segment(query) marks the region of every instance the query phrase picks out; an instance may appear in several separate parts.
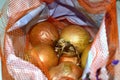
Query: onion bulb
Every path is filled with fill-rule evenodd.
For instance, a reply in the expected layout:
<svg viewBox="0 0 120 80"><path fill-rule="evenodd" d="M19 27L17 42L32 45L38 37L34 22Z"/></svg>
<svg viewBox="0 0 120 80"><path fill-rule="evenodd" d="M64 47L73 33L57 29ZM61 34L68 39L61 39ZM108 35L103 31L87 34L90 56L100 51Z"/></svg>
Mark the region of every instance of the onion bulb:
<svg viewBox="0 0 120 80"><path fill-rule="evenodd" d="M39 22L38 24L34 25L32 29L30 31L29 35L30 41L33 46L35 46L41 43L47 44L50 45L54 45L57 40L59 39L59 35L58 31L54 25L51 23L46 21L44 22Z"/></svg>
<svg viewBox="0 0 120 80"><path fill-rule="evenodd" d="M62 30L62 31L60 35L60 39L64 39L63 40L68 42L74 46L79 53L82 53L85 48L86 48L90 41L91 37L88 31L87 31L83 28L81 26L75 25L70 25L66 27Z"/></svg>
<svg viewBox="0 0 120 80"><path fill-rule="evenodd" d="M48 70L52 67L57 65L58 63L58 58L53 48L54 47L52 47L49 45L44 44L40 44L39 46L34 47L29 51L28 52L26 56L25 54L25 59L26 59L33 64L38 67L42 64L39 64L41 61Z"/></svg>
<svg viewBox="0 0 120 80"><path fill-rule="evenodd" d="M52 67L49 71L51 80L77 80L81 77L82 73L82 69L78 66L75 64L71 62L66 62L68 61L60 63L58 66L55 67Z"/></svg>

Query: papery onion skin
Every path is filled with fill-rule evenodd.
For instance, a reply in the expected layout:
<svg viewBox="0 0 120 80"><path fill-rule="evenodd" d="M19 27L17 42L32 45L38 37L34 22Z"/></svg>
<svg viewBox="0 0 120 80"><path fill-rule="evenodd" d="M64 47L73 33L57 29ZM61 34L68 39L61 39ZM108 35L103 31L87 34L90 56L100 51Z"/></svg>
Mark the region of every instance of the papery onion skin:
<svg viewBox="0 0 120 80"><path fill-rule="evenodd" d="M60 39L64 39L64 40L69 42L75 46L73 47L77 47L75 48L79 51L78 52L82 53L83 51L89 43L89 42L91 38L90 34L88 33L90 32L88 32L83 28L81 26L75 25L70 25L66 27L62 30L62 31L60 35Z"/></svg>
<svg viewBox="0 0 120 80"><path fill-rule="evenodd" d="M52 47L59 38L59 34L57 28L51 23L47 21L43 21L45 22L39 22L38 24L34 25L32 29L30 30L29 35L30 41L33 46L35 46L41 43L48 44L48 45L52 45Z"/></svg>
<svg viewBox="0 0 120 80"><path fill-rule="evenodd" d="M80 67L73 63L68 61L66 61L61 63L57 66L55 67L54 67L49 70L51 80L61 80L62 79L63 80L67 78L69 79L67 80L71 79L69 80L77 80L81 77L82 73L82 69Z"/></svg>
<svg viewBox="0 0 120 80"><path fill-rule="evenodd" d="M43 68L45 66L48 70L52 67L57 65L58 63L58 58L53 48L54 47L52 47L49 45L43 44L41 44L37 46L32 48L29 52L28 54L29 58L28 56L29 59L28 60L36 66L38 67L40 67L38 66L42 64L39 64L39 60L40 61L44 64ZM27 57L26 55L25 57Z"/></svg>

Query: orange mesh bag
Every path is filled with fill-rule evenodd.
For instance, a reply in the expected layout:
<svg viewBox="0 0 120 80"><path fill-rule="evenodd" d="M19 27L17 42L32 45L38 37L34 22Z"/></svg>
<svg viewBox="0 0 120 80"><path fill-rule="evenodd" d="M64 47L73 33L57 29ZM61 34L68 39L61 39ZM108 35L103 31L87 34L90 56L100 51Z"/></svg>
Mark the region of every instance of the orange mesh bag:
<svg viewBox="0 0 120 80"><path fill-rule="evenodd" d="M78 0L78 1L83 8L89 12L93 14L97 14L100 13L105 12L105 16L101 25L101 29L100 29L96 38L94 41L92 46L91 49L90 54L91 52L92 56L90 55L88 59L88 61L90 61L89 59L93 59L91 63L92 63L89 69L90 69L91 75L90 74L90 79L95 80L99 78L99 79L106 80L111 79L115 79L115 65L120 61L115 58L115 55L119 53L118 44L119 46L118 37L118 30L117 21L116 4L116 0L109 0L111 1L105 0L92 1L88 0ZM95 71L100 69L98 68L101 68L100 75L101 76L96 77L96 75L97 71ZM106 40L107 44L105 42L104 44L105 38L106 35ZM105 37L104 35L105 33ZM106 44L106 46L104 45ZM118 75L117 73L116 75ZM103 32L102 32L103 31L105 31ZM106 75L107 74L109 75Z"/></svg>
<svg viewBox="0 0 120 80"><path fill-rule="evenodd" d="M118 43L118 33L116 17L116 1L114 0L101 0L94 2L90 2L90 0L38 0L12 0L8 0L4 6L2 10L3 13L1 14L0 19L2 20L2 24L0 28L2 28L2 30L0 29L3 32L0 32L1 46L2 65L3 71L3 80L7 80L8 77L11 80L50 80L50 76L47 69L41 61L39 61L39 68L29 62L23 60L24 54L29 48L30 44L29 43L29 39L27 34L30 28L38 22L48 20L55 25L60 29L63 29L66 24L63 24L59 21L63 20L67 20L70 24L74 24L81 25L86 29L91 33L92 33L96 34L94 36L93 34L94 40L92 43L91 49L90 49L87 61L86 67L84 70L82 77L83 80L89 79L92 80L98 80L96 79L107 80L113 78L113 80L115 75L114 66L116 65L115 54L120 52L118 51L117 53ZM91 28L84 27L86 25L91 26L95 26ZM97 28L97 32L91 31L95 29L96 30Z"/></svg>
<svg viewBox="0 0 120 80"><path fill-rule="evenodd" d="M23 26L27 24L27 20L26 22L25 17L29 17L29 21L30 20L35 16L42 12L43 9L45 9L45 5L42 1L36 0L28 0L24 1L18 0L17 1L11 0L7 0L3 8L2 9L3 15L1 15L1 18L3 22L2 24L3 24L1 28L4 28L1 30L3 30L1 35L2 54L2 59L3 79L5 80L9 79L12 80L16 79L15 80L47 80L47 78L43 73L45 69L42 66L43 72L41 70L27 62L22 60L23 55L27 47L26 42L26 37L24 31L20 28L22 23L22 27ZM36 13L31 15L32 11L30 10L34 10ZM24 21L23 19L23 23L21 19L19 18L23 17ZM22 22L17 22L19 20ZM23 16L26 15L27 13L27 16ZM37 8L37 13L36 11ZM4 39L2 39L3 38L4 36ZM3 44L2 41L3 40ZM27 70L26 68L27 66Z"/></svg>

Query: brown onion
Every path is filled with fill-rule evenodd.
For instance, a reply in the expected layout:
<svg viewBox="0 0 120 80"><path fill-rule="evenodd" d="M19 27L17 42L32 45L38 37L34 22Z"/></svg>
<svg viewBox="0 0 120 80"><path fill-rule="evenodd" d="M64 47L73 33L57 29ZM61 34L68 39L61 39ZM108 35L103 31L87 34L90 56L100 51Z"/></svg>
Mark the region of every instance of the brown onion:
<svg viewBox="0 0 120 80"><path fill-rule="evenodd" d="M55 26L49 22L45 21L46 22L41 22L33 26L33 27L30 31L29 35L30 41L33 46L35 46L41 43L47 44L50 45L54 45L55 41L57 41L59 37L59 34Z"/></svg>
<svg viewBox="0 0 120 80"><path fill-rule="evenodd" d="M50 79L53 80L77 80L81 77L82 73L82 69L78 66L75 64L71 62L66 62L68 61L64 62L63 62L58 65L59 66L54 67L49 70L50 75Z"/></svg>
<svg viewBox="0 0 120 80"><path fill-rule="evenodd" d="M57 65L58 63L58 58L55 52L54 53L54 49L49 45L44 44L40 44L39 46L34 47L29 51L28 52L26 56L25 54L25 59L26 59L38 67L41 66L40 62L41 62L44 64L43 68L44 66L47 67L48 70L52 67Z"/></svg>

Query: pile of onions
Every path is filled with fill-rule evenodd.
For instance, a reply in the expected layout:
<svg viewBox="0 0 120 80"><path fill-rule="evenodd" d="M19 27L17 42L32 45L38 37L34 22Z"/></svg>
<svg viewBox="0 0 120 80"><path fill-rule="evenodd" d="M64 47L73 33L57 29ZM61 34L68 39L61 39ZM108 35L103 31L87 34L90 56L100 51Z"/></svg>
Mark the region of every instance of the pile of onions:
<svg viewBox="0 0 120 80"><path fill-rule="evenodd" d="M80 79L83 71L81 67L81 55L85 56L86 58L82 58L82 61L87 58L87 57L85 53L84 54L86 47L90 44L91 38L91 34L88 32L91 31L87 28L88 30L78 25L68 24L65 26L61 28L60 33L56 27L57 23L53 23L46 21L42 22L40 22L33 26L30 31L29 34L29 38L31 45L31 47L24 56L24 59L30 62L42 70L43 70L43 74L44 72L47 76L49 80L49 78L52 80L76 80ZM84 65L87 63L82 63ZM48 70L44 71L46 67L46 69Z"/></svg>

